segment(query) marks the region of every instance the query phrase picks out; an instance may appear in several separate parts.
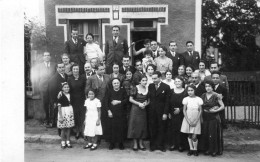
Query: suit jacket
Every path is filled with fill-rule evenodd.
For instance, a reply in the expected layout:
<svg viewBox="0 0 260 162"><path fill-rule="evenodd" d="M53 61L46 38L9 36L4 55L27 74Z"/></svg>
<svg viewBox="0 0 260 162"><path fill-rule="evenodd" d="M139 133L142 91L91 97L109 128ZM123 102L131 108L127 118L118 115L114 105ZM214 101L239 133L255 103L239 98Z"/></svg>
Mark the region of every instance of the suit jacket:
<svg viewBox="0 0 260 162"><path fill-rule="evenodd" d="M36 68L35 74L37 75L38 84L39 84L40 91L44 92L48 92L48 83L50 78L54 75L55 71L55 65L56 67L55 63L51 62L50 61L50 66L48 69L44 63L43 61L42 63L38 64Z"/></svg>
<svg viewBox="0 0 260 162"><path fill-rule="evenodd" d="M171 59L173 63L172 66L172 75L174 76L178 75L178 68L180 65L184 65L184 61L182 55L179 53L175 53L175 56L172 55L170 51L166 53L166 56Z"/></svg>
<svg viewBox="0 0 260 162"><path fill-rule="evenodd" d="M71 105L71 101L70 103L71 99L72 98L69 99L66 97L64 93L63 92L61 96L57 101L60 105L61 103L61 107L63 107Z"/></svg>
<svg viewBox="0 0 260 162"><path fill-rule="evenodd" d="M199 84L195 91L195 95L199 97L202 97L200 96L204 93L206 93L206 91L205 86L203 82L199 83Z"/></svg>
<svg viewBox="0 0 260 162"><path fill-rule="evenodd" d="M215 89L214 87L214 91L219 94L222 94L223 98L224 99L222 99L225 105L226 105L228 95L227 97L227 89L223 86L219 84L217 88Z"/></svg>
<svg viewBox="0 0 260 162"><path fill-rule="evenodd" d="M193 51L193 55L191 56L190 57L188 51L185 51L182 55L184 60L184 64L187 68L188 65L191 65L196 69L194 70L199 69L199 65L200 59L199 53L197 51Z"/></svg>
<svg viewBox="0 0 260 162"><path fill-rule="evenodd" d="M150 109L149 107L150 113L155 113L160 115L167 114L168 114L169 106L169 101L171 92L170 87L166 84L162 82L161 82L159 87L156 91L155 85L154 83L150 84L148 88L149 93L148 94L148 95L150 99Z"/></svg>
<svg viewBox="0 0 260 162"><path fill-rule="evenodd" d="M112 67L113 62L116 62L120 65L118 66L122 66L122 59L124 55L128 55L128 44L126 39L119 36L118 39L118 41L116 45L114 45L114 43L113 39L107 40L105 44L105 53L106 67Z"/></svg>
<svg viewBox="0 0 260 162"><path fill-rule="evenodd" d="M119 73L124 74L125 76L126 73L126 69L125 71L122 65L119 69ZM134 74L136 70L135 67L131 66L129 66L129 70L133 73L131 74Z"/></svg>
<svg viewBox="0 0 260 162"><path fill-rule="evenodd" d="M224 86L227 90L227 94L229 91L229 86L228 81L226 76L221 74L220 77L220 85ZM208 77L207 75L204 79L204 82L208 80L212 80L212 78L210 74Z"/></svg>
<svg viewBox="0 0 260 162"><path fill-rule="evenodd" d="M146 74L143 73L143 74L138 71L136 71L133 75L133 83L134 85L138 85L140 82L142 76Z"/></svg>
<svg viewBox="0 0 260 162"><path fill-rule="evenodd" d="M82 77L86 78L86 80L91 76L95 75L96 74L95 70L93 73L93 71L88 74L90 75L88 75L85 73L81 75Z"/></svg>
<svg viewBox="0 0 260 162"><path fill-rule="evenodd" d="M110 80L109 75L105 74L104 73L103 80L102 82L97 76L97 74L96 74L92 76L87 79L87 82L85 90L85 95L91 87L92 89L96 90L96 98L98 98L102 103L106 92L106 90L110 82Z"/></svg>
<svg viewBox="0 0 260 162"><path fill-rule="evenodd" d="M64 74L64 79L57 71L50 79L48 83L48 89L50 100L54 102L57 102L57 98L58 94L62 89L62 84L60 84L67 81L67 76L68 75Z"/></svg>
<svg viewBox="0 0 260 162"><path fill-rule="evenodd" d="M71 38L70 40L69 40L65 42L65 45L64 52L70 55L70 61L78 64L80 63L78 62L85 63L84 48L85 44L86 46L86 41L82 39L78 38L77 43L76 45Z"/></svg>

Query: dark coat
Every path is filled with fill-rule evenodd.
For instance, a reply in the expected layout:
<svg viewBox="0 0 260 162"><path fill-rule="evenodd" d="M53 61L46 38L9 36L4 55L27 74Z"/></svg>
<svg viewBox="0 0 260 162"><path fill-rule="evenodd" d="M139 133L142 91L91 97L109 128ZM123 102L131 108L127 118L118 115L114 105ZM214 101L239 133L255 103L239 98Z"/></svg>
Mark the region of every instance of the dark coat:
<svg viewBox="0 0 260 162"><path fill-rule="evenodd" d="M229 87L228 80L226 75L221 74L220 77L220 85L224 86L227 90L228 93L229 91ZM207 75L204 79L204 82L208 80L212 80L212 78L210 74L208 77Z"/></svg>
<svg viewBox="0 0 260 162"><path fill-rule="evenodd" d="M112 66L114 62L116 62L120 65L118 66L122 66L122 60L123 56L128 55L128 44L126 39L119 36L118 41L116 45L114 45L113 39L107 40L105 44L105 54L106 66L107 70L109 69L109 71L107 71L107 74L113 73L112 72Z"/></svg>
<svg viewBox="0 0 260 162"><path fill-rule="evenodd" d="M64 79L57 71L51 78L49 81L48 85L48 89L50 100L54 102L57 102L57 98L58 94L62 89L62 84L60 84L67 81L67 76L68 75L64 74Z"/></svg>
<svg viewBox="0 0 260 162"><path fill-rule="evenodd" d="M179 53L175 53L175 56L172 55L170 51L166 53L166 56L171 59L173 63L172 66L172 75L174 76L178 75L178 68L180 65L184 65L184 61L183 56Z"/></svg>
<svg viewBox="0 0 260 162"><path fill-rule="evenodd" d="M193 51L193 55L191 57L188 52L189 51L185 51L182 55L184 60L184 64L187 68L188 65L191 65L196 69L194 70L199 69L200 56L198 52L197 51Z"/></svg>
<svg viewBox="0 0 260 162"><path fill-rule="evenodd" d="M57 100L58 104L61 104L61 107L70 106L71 104L67 97L66 97L64 93L62 93L61 97ZM71 99L70 98L70 100L71 100Z"/></svg>
<svg viewBox="0 0 260 162"><path fill-rule="evenodd" d="M204 83L202 83L202 82L198 84L200 85L196 88L195 93L196 96L201 97L202 94L205 93L206 93L206 91Z"/></svg>
<svg viewBox="0 0 260 162"><path fill-rule="evenodd" d="M220 84L219 84L216 90L214 87L214 91L219 94L222 94L223 98L224 99L222 99L224 104L226 105L228 95L227 97L227 89L225 87Z"/></svg>
<svg viewBox="0 0 260 162"><path fill-rule="evenodd" d="M161 115L166 114L168 114L169 106L169 102L171 91L170 92L170 87L166 84L162 82L161 82L159 87L156 91L155 85L154 83L150 84L148 88L149 92L150 104L150 111L152 112L156 112L156 113Z"/></svg>
<svg viewBox="0 0 260 162"><path fill-rule="evenodd" d="M65 42L65 47L64 52L70 55L70 61L79 64L79 62L85 63L84 48L85 44L86 46L86 41L82 39L78 38L78 41L76 45L71 38L70 40L69 40Z"/></svg>

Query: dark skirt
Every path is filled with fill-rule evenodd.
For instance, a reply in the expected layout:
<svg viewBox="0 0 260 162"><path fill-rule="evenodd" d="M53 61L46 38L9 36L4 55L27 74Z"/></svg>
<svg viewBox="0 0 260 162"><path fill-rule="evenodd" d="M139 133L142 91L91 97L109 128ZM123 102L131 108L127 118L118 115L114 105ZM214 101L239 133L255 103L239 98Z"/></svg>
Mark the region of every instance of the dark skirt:
<svg viewBox="0 0 260 162"><path fill-rule="evenodd" d="M84 106L84 99L82 98L73 98L72 106L73 108L74 118L75 124L75 128L79 130L81 132L85 131L83 129L83 125L85 118L86 108Z"/></svg>
<svg viewBox="0 0 260 162"><path fill-rule="evenodd" d="M208 151L211 153L219 153L223 151L223 131L221 125L221 121L219 115L220 114L211 114L203 112L202 135L201 133L199 144L199 149L203 151Z"/></svg>
<svg viewBox="0 0 260 162"><path fill-rule="evenodd" d="M108 118L108 129L109 133L107 137L108 138L107 140L111 143L123 143L124 140L126 136L126 118L123 114L122 116L116 116L112 118Z"/></svg>

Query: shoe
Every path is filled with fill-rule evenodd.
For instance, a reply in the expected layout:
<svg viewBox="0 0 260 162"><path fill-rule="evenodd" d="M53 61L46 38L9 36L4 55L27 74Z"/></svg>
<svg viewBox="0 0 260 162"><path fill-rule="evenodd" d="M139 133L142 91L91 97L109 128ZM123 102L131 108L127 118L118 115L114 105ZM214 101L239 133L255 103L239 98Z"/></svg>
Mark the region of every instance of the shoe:
<svg viewBox="0 0 260 162"><path fill-rule="evenodd" d="M93 146L89 149L92 151L97 149L97 144L93 144Z"/></svg>
<svg viewBox="0 0 260 162"><path fill-rule="evenodd" d="M71 143L70 145L70 141L67 141L66 144L67 149L68 148L72 148Z"/></svg>
<svg viewBox="0 0 260 162"><path fill-rule="evenodd" d="M215 152L214 152L210 155L213 157L214 157L218 154Z"/></svg>
<svg viewBox="0 0 260 162"><path fill-rule="evenodd" d="M196 149L193 153L194 156L198 156L199 155L197 150Z"/></svg>
<svg viewBox="0 0 260 162"><path fill-rule="evenodd" d="M174 145L169 148L170 151L174 151L176 148Z"/></svg>
<svg viewBox="0 0 260 162"><path fill-rule="evenodd" d="M221 151L216 154L218 155L223 155L223 152Z"/></svg>
<svg viewBox="0 0 260 162"><path fill-rule="evenodd" d="M161 148L160 151L165 152L166 152L166 149L165 148Z"/></svg>
<svg viewBox="0 0 260 162"><path fill-rule="evenodd" d="M191 156L193 153L192 149L191 151L190 149L187 154L189 156Z"/></svg>
<svg viewBox="0 0 260 162"><path fill-rule="evenodd" d="M132 150L134 151L138 151L138 148L134 148L133 146Z"/></svg>
<svg viewBox="0 0 260 162"><path fill-rule="evenodd" d="M109 148L109 150L113 150L115 146L113 143L110 143Z"/></svg>
<svg viewBox="0 0 260 162"><path fill-rule="evenodd" d="M211 152L208 151L204 152L204 155L209 155L210 153Z"/></svg>
<svg viewBox="0 0 260 162"><path fill-rule="evenodd" d="M64 149L66 148L66 144L65 141L61 141L61 148Z"/></svg>
<svg viewBox="0 0 260 162"><path fill-rule="evenodd" d="M119 143L119 148L120 150L124 150L125 148L123 144L124 143Z"/></svg>
<svg viewBox="0 0 260 162"><path fill-rule="evenodd" d="M154 147L150 147L150 151L152 152L156 150L155 149Z"/></svg>
<svg viewBox="0 0 260 162"><path fill-rule="evenodd" d="M88 143L87 145L82 148L86 149L91 148L93 145L94 144Z"/></svg>
<svg viewBox="0 0 260 162"><path fill-rule="evenodd" d="M184 148L183 147L179 147L178 150L179 152L183 152L184 150Z"/></svg>
<svg viewBox="0 0 260 162"><path fill-rule="evenodd" d="M76 133L75 137L78 141L79 137L79 133Z"/></svg>
<svg viewBox="0 0 260 162"><path fill-rule="evenodd" d="M140 147L140 145L138 145L138 149L143 150L141 151L146 151L146 148L144 146Z"/></svg>

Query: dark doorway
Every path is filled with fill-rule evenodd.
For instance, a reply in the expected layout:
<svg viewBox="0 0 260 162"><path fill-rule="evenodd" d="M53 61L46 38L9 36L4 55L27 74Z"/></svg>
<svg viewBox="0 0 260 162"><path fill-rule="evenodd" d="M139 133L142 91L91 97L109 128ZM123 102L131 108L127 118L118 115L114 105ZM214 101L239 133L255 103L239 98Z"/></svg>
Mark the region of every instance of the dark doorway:
<svg viewBox="0 0 260 162"><path fill-rule="evenodd" d="M132 31L131 34L132 38L132 42L136 42L135 48L136 50L137 51L145 46L142 45L144 44L144 40L147 39L153 40L157 40L157 32L155 31ZM135 56L133 60L137 60L138 59L142 60L143 56L144 55L137 55L139 56Z"/></svg>

